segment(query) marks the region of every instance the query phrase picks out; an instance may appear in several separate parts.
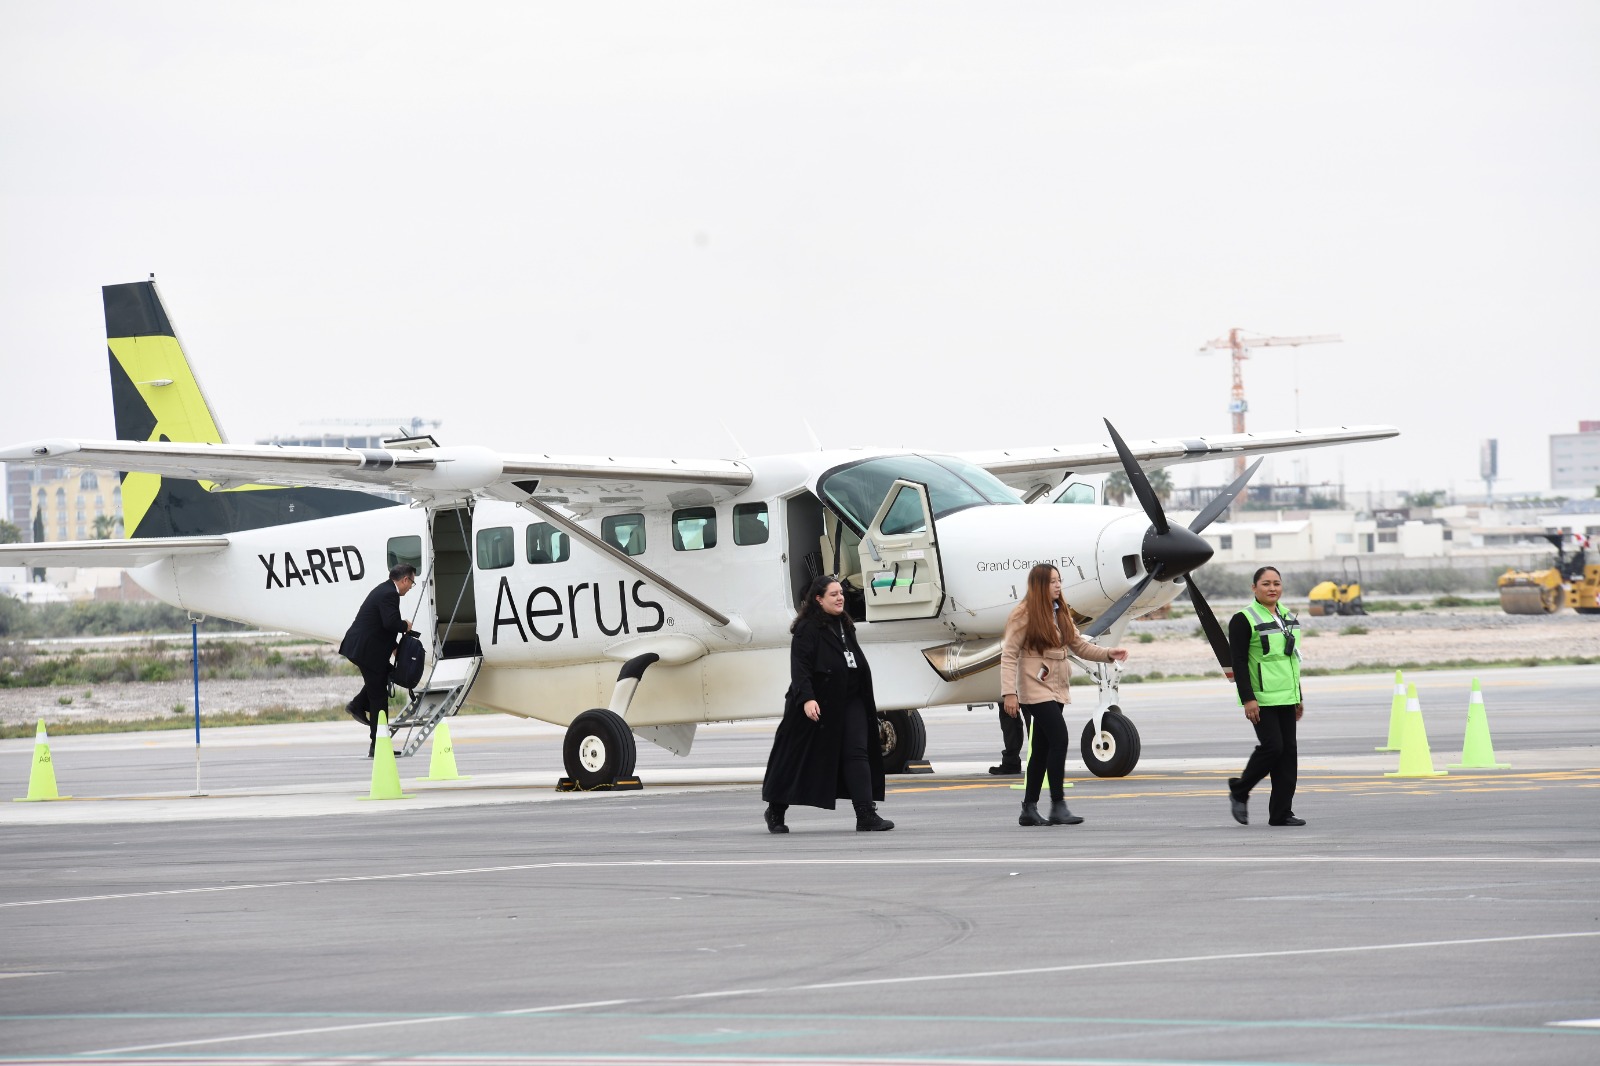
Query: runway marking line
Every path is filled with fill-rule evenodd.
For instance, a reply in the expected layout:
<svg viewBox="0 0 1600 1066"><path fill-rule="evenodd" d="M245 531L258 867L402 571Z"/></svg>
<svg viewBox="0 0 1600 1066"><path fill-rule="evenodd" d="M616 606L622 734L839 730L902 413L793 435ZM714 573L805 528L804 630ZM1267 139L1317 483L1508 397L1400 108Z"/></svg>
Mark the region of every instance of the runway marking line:
<svg viewBox="0 0 1600 1066"><path fill-rule="evenodd" d="M1600 857L1496 856L1398 856L1260 855L1254 856L1036 856L911 858L906 857L665 860L575 860L442 870L356 875L230 885L220 885L4 902L0 909L22 907L330 885L552 870L701 867L908 866L1085 865L1136 865L1365 864L1433 864L1600 865Z"/></svg>
<svg viewBox="0 0 1600 1066"><path fill-rule="evenodd" d="M581 1010L599 1006L626 1006L754 995L785 995L795 993L950 981L983 980L1138 967L1336 955L1368 952L1457 947L1600 937L1599 930L1574 932L1392 943L1148 958L938 974L893 977L760 988L722 990L526 1008L483 1014L449 1014L260 1033L201 1038L81 1052L86 1056L103 1056L246 1041L373 1029L394 1026L442 1023L508 1016ZM1584 1030L1569 1027L1574 1034Z"/></svg>

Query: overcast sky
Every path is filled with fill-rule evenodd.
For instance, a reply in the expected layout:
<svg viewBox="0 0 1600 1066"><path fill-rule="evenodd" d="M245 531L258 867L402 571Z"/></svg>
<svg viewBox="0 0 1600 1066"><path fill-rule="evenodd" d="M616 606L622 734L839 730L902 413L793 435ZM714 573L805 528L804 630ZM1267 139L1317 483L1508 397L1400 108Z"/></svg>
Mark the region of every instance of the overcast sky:
<svg viewBox="0 0 1600 1066"><path fill-rule="evenodd" d="M155 276L232 441L296 433L328 418L438 418L440 440L520 452L717 457L761 453L827 446L882 443L951 450L1104 440L1103 416L1131 439L1228 433L1229 358L1197 347L1236 326L1268 335L1342 334L1342 344L1260 351L1244 366L1251 430L1392 423L1401 439L1268 461L1267 479L1478 493L1478 441L1499 438L1503 492L1548 485L1548 435L1600 414L1600 3L572 3L0 3L0 356L6 369L0 440L113 435L99 286ZM1226 480L1228 463L1176 470L1178 485Z"/></svg>

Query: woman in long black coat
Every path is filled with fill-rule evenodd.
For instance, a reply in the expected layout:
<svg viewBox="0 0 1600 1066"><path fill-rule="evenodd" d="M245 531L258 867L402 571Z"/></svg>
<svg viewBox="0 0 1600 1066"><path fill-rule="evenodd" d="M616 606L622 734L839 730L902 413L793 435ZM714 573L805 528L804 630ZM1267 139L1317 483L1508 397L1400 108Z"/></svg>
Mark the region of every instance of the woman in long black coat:
<svg viewBox="0 0 1600 1066"><path fill-rule="evenodd" d="M870 668L855 635L853 621L847 616L842 587L836 577L824 576L813 580L791 630L791 682L765 775L762 794L768 805L764 817L771 833L788 833L784 814L791 803L834 810L838 798L849 798L854 805L857 831L892 830L894 823L878 816L874 802L884 798L884 780Z"/></svg>

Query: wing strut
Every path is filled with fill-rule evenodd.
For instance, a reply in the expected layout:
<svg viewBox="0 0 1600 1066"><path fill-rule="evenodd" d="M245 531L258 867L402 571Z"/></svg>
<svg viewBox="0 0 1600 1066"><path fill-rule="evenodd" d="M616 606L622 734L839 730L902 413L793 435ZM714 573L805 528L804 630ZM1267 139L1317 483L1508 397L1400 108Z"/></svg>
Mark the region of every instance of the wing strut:
<svg viewBox="0 0 1600 1066"><path fill-rule="evenodd" d="M621 565L662 589L721 631L725 638L736 644L747 644L754 638L747 624L738 618L725 615L672 581L638 562L635 558L597 536L572 518L529 496L517 501L520 506L533 512L557 528L609 557Z"/></svg>

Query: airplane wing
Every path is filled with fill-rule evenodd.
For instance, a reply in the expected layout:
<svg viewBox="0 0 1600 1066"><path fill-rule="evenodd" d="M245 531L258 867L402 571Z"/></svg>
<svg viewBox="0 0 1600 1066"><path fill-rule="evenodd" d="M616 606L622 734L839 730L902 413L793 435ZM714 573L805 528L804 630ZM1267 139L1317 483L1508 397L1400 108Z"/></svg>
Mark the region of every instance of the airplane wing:
<svg viewBox="0 0 1600 1066"><path fill-rule="evenodd" d="M143 472L211 483L218 488L265 484L396 491L424 501L444 501L482 494L517 502L531 494L537 499L581 512L597 508L625 508L667 505L678 507L710 505L735 495L750 485L753 475L743 464L726 460L686 460L503 454L479 447L439 447L364 449L160 442L51 439L0 448L0 462L46 462L56 465Z"/></svg>
<svg viewBox="0 0 1600 1066"><path fill-rule="evenodd" d="M22 543L0 545L0 566L136 567L178 555L201 555L218 551L228 546L229 540L224 536L185 537Z"/></svg>
<svg viewBox="0 0 1600 1066"><path fill-rule="evenodd" d="M1143 468L1148 469L1226 458L1293 451L1395 437L1400 430L1387 426L1356 426L1268 433L1252 433L1142 441L1127 440L1128 447ZM1054 486L1071 473L1094 474L1120 471L1123 465L1112 445L1108 443L1015 449L961 454L961 458L982 467L1009 485L1023 490L1040 485Z"/></svg>

